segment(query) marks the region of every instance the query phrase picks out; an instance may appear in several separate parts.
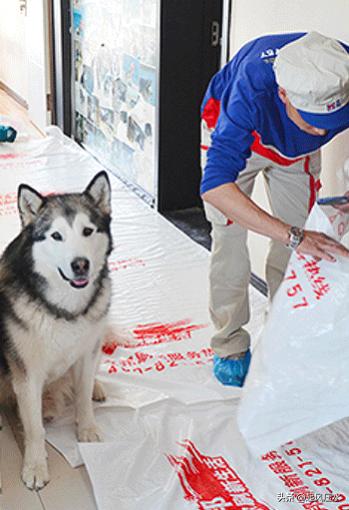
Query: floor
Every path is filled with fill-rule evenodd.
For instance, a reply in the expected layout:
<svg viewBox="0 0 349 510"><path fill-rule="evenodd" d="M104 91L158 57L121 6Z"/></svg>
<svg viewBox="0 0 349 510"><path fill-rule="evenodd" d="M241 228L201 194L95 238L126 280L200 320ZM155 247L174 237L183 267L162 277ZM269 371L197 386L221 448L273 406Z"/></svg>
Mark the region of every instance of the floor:
<svg viewBox="0 0 349 510"><path fill-rule="evenodd" d="M18 103L3 90L0 87L0 115L3 116L13 118L18 123L24 126L26 131L30 136L35 138L42 137L43 133L30 121L27 110L22 106Z"/></svg>
<svg viewBox="0 0 349 510"><path fill-rule="evenodd" d="M204 211L198 207L188 209L164 213L164 216L195 241L209 250L211 249L211 239L210 232L211 230L210 225L205 218Z"/></svg>
<svg viewBox="0 0 349 510"><path fill-rule="evenodd" d="M0 438L0 510L95 510L96 506L91 486L85 468L72 469L60 454L52 446L47 445L51 475L51 482L41 493L34 493L25 488L20 479L20 472L22 460L22 444L20 428L14 413L8 409L3 409ZM25 130L31 137L38 138L44 135L30 122L27 111L0 88L0 115L13 118L25 126ZM66 491L69 486L69 495Z"/></svg>

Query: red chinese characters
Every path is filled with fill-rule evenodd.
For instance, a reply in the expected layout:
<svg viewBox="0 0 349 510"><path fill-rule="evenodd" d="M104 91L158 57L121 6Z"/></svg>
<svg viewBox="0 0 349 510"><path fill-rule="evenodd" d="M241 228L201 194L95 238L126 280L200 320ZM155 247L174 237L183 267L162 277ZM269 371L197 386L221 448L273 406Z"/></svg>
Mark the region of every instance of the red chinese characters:
<svg viewBox="0 0 349 510"><path fill-rule="evenodd" d="M292 309L300 309L309 306L309 302L307 298L304 294L303 288L302 288L301 284L297 283L297 279L298 279L296 271L293 269L285 276L284 281L290 281L290 284L286 291L287 295L292 301Z"/></svg>
<svg viewBox="0 0 349 510"><path fill-rule="evenodd" d="M202 455L193 443L186 439L181 445L185 448L185 456L179 456L168 455L167 458L176 471L180 481L184 494L185 499L196 504L198 510L221 510L225 509L236 510L269 510L269 507L258 501L238 474L228 463L223 457L211 457Z"/></svg>
<svg viewBox="0 0 349 510"><path fill-rule="evenodd" d="M10 192L3 194L0 195L0 216L5 216L17 214L17 193L15 190L14 192ZM47 193L42 195L47 196L50 195Z"/></svg>
<svg viewBox="0 0 349 510"><path fill-rule="evenodd" d="M303 270L307 279L310 284L313 295L317 301L318 300L322 299L331 289L330 285L326 279L321 273L321 268L318 261L316 259L303 256L302 254L296 253L297 259L302 262ZM292 309L300 309L309 306L309 301L311 296L307 295L306 290L299 281L298 275L295 269L293 267L285 277L284 281L289 283L286 289L287 297L292 300Z"/></svg>
<svg viewBox="0 0 349 510"><path fill-rule="evenodd" d="M109 268L111 272L127 269L133 267L143 267L146 265L144 260L139 258L127 258L129 259L118 260L109 262Z"/></svg>
<svg viewBox="0 0 349 510"><path fill-rule="evenodd" d="M3 153L5 154L0 154L0 160L4 160L15 159L22 156L20 154L8 153Z"/></svg>
<svg viewBox="0 0 349 510"><path fill-rule="evenodd" d="M330 291L330 285L326 281L325 277L321 275L321 271L319 263L316 259L308 259L301 254L297 254L297 259L304 261L303 266L306 275L311 285L313 291L317 300L321 299L322 297Z"/></svg>
<svg viewBox="0 0 349 510"><path fill-rule="evenodd" d="M329 221L331 222L333 229L340 238L347 232L348 227L349 219L348 215L338 210L337 210L335 214L329 216Z"/></svg>
<svg viewBox="0 0 349 510"><path fill-rule="evenodd" d="M192 324L189 318L171 323L154 323L139 325L134 329L133 334L134 338L139 342L135 345L136 347L181 341L192 338L192 332L208 327L208 324Z"/></svg>
<svg viewBox="0 0 349 510"><path fill-rule="evenodd" d="M284 460L280 454L276 451L270 451L261 457L261 460L268 462L269 469L282 481L296 502L301 503L313 495L313 493L298 474L294 472L294 470L290 464Z"/></svg>
<svg viewBox="0 0 349 510"><path fill-rule="evenodd" d="M293 441L291 441L283 446L283 451L277 451L275 450L268 452L261 457L261 461L268 462L269 469L275 474L288 490L288 494L292 498L288 501L293 501L297 503L305 510L329 510L328 504L331 504L331 509L336 507L336 510L349 510L349 506L346 502L347 498L344 494L335 493L330 486L331 482L324 474L312 461L304 459L304 455L301 448L293 446ZM283 457L287 457L288 462ZM334 507L335 503L339 506Z"/></svg>
<svg viewBox="0 0 349 510"><path fill-rule="evenodd" d="M17 193L15 192L8 192L8 193L0 195L0 216L4 216L14 214L16 214L17 210Z"/></svg>
<svg viewBox="0 0 349 510"><path fill-rule="evenodd" d="M123 373L128 373L144 375L149 372L156 373L160 373L165 371L170 368L174 368L186 365L192 365L202 366L211 363L213 358L213 352L211 348L207 347L197 351L189 351L181 353L177 352L167 353L152 353L141 351L137 351L127 357L121 357L116 360L106 358L101 364L106 367L108 374ZM109 348L112 352L113 347L110 343L103 347L103 351L108 354Z"/></svg>
<svg viewBox="0 0 349 510"><path fill-rule="evenodd" d="M118 346L129 349L133 349L173 342L177 342L191 339L194 332L208 327L208 324L192 324L190 319L186 319L170 323L154 323L139 325L132 332L133 341L128 343L118 344L111 334L101 349L104 353L110 356L114 353ZM193 351L187 353L187 359L196 360L199 365L202 354L212 357L212 353L207 354L203 348L202 352L197 352ZM183 355L176 353L169 353L168 357L174 367L174 361L183 361Z"/></svg>

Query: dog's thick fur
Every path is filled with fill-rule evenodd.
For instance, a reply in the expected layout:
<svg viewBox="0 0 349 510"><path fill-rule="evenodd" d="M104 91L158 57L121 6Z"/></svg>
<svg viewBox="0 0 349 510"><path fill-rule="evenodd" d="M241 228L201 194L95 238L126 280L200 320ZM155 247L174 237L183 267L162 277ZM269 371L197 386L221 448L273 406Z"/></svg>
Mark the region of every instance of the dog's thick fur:
<svg viewBox="0 0 349 510"><path fill-rule="evenodd" d="M80 441L99 441L100 436L93 413L92 398L103 399L103 389L93 385L103 338L111 296L111 285L108 273L107 259L112 249L110 229L111 213L109 180L105 172L101 172L92 180L83 193L73 193L44 197L28 186L20 185L18 192L18 205L22 226L21 232L7 248L0 260L0 397L7 398L10 390L14 391L24 431L25 448L22 478L28 488L37 490L43 487L49 480L42 413L42 396L48 393L48 402L67 373L72 377L76 412L77 436Z"/></svg>

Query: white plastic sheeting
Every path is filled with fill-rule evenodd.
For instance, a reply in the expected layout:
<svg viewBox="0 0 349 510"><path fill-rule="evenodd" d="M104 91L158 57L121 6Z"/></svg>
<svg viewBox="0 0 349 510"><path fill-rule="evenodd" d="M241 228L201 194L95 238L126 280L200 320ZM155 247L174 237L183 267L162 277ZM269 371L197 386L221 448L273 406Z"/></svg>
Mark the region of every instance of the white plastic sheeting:
<svg viewBox="0 0 349 510"><path fill-rule="evenodd" d="M261 339L257 346L246 382L239 411L239 425L250 446L257 454L348 416L349 416L348 388L349 384L349 352L348 348L349 330L348 298L349 294L349 259L338 257L335 263L316 260L309 256L293 253L284 280L277 294ZM307 221L306 229L322 232L340 241L348 230L349 216L331 207L315 205Z"/></svg>
<svg viewBox="0 0 349 510"><path fill-rule="evenodd" d="M73 466L85 462L100 510L216 510L227 509L282 510L291 508L349 510L348 474L349 436L345 421L257 457L251 456L238 430L236 420L237 402L242 390L222 387L212 377L212 353L208 347L212 331L207 310L207 283L208 253L149 208L111 176L113 195L113 232L116 246L109 262L113 278L113 301L111 321L130 332L133 338L132 346L115 346L112 338L105 347L99 376L105 384L109 399L96 409L97 420L105 436L104 443L77 444L71 412L47 428L48 440L57 447ZM80 191L100 168L99 164L57 130L52 128L47 139L0 146L0 240L2 249L20 229L16 209L16 187L24 181L42 192ZM249 326L254 342L263 326L266 301L251 288L252 318ZM313 500L321 498L322 504Z"/></svg>

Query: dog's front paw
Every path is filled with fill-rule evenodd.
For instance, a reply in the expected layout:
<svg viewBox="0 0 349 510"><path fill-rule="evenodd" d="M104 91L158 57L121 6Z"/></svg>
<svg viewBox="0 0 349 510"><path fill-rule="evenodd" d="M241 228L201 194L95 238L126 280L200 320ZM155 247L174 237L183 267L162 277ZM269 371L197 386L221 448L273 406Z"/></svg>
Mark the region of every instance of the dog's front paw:
<svg viewBox="0 0 349 510"><path fill-rule="evenodd" d="M23 466L22 473L22 479L27 488L33 490L37 491L43 488L49 481L48 467L46 460L42 461L30 462L25 461Z"/></svg>
<svg viewBox="0 0 349 510"><path fill-rule="evenodd" d="M97 425L93 424L89 426L78 427L78 441L81 442L99 442L103 441L102 433L101 432Z"/></svg>
<svg viewBox="0 0 349 510"><path fill-rule="evenodd" d="M97 380L95 380L94 384L92 400L99 402L104 402L106 399L106 395L103 386L101 382Z"/></svg>

